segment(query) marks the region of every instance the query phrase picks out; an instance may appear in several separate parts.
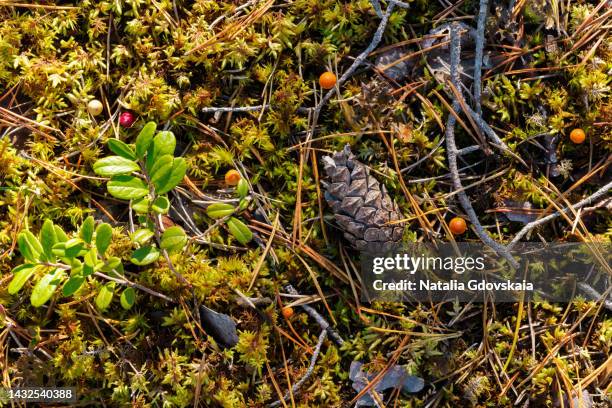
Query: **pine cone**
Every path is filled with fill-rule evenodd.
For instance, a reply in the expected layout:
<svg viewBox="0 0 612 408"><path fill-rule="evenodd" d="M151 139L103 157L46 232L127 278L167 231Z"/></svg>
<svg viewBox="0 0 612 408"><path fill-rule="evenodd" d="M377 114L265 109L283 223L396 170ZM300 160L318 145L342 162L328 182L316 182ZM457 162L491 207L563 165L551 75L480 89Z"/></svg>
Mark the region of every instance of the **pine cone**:
<svg viewBox="0 0 612 408"><path fill-rule="evenodd" d="M324 168L332 183L323 183L326 190L325 195L326 200L333 210L337 223L344 232L344 236L355 249L371 253L380 253L390 251L399 246L403 233L404 227L398 224L387 224L404 218L397 205L390 197L385 187L369 174L369 170L356 159L348 145L341 151L334 153L333 157L323 156Z"/></svg>

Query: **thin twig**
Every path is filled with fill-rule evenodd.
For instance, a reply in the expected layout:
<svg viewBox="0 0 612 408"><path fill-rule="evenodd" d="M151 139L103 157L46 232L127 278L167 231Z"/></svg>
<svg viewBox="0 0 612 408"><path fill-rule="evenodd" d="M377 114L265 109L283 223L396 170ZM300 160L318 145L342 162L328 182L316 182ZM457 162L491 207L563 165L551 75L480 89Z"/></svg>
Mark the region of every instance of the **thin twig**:
<svg viewBox="0 0 612 408"><path fill-rule="evenodd" d="M201 109L201 112L206 113L230 113L247 112L258 111L264 109L268 109L270 105L266 104L266 105L247 106L239 107L206 107Z"/></svg>
<svg viewBox="0 0 612 408"><path fill-rule="evenodd" d="M508 260L514 268L518 268L518 264L510 254L507 248L493 240L483 228L461 183L458 171L457 158L457 149L455 141L454 130L456 122L455 116L451 113L448 118L447 122L446 131L447 155L454 189L459 191L457 194L460 202L464 210L474 227L476 233L482 241L497 252L501 256ZM460 37L458 33L458 24L452 23L450 32L451 38L451 80L456 87L459 87L458 67L460 59L461 49ZM459 101L453 96L453 109L457 111L460 107Z"/></svg>
<svg viewBox="0 0 612 408"><path fill-rule="evenodd" d="M322 329L326 331L330 336L338 345L343 345L344 341L340 336L329 324L316 310L308 305L304 304L299 306L311 317L317 322ZM294 295L299 295L299 294L292 285L288 285L284 288L289 294Z"/></svg>
<svg viewBox="0 0 612 408"><path fill-rule="evenodd" d="M155 291L154 290L134 282L130 281L125 278L112 277L103 273L99 272L94 272L95 276L127 286L132 287L164 300L172 303L176 303L175 300L165 295Z"/></svg>
<svg viewBox="0 0 612 408"><path fill-rule="evenodd" d="M320 333L316 347L312 356L310 362L308 369L304 376L293 385L291 389L291 392L287 392L283 397L282 401L287 401L291 396L296 394L301 386L305 383L312 374L313 373L317 358L320 353L322 345L326 337L327 337L328 331L324 329ZM274 407L279 405L282 403L280 399L268 405L270 407Z"/></svg>
<svg viewBox="0 0 612 408"><path fill-rule="evenodd" d="M560 211L557 211L549 215L527 224L521 229L509 244L507 248L512 248L524 236L533 229L554 219L571 210L576 210L592 203L602 197L608 194L612 191L612 182L610 182L588 197L572 205L567 207Z"/></svg>
<svg viewBox="0 0 612 408"><path fill-rule="evenodd" d="M383 15L379 0L370 0L370 2L374 10L379 18L382 18L383 16Z"/></svg>
<svg viewBox="0 0 612 408"><path fill-rule="evenodd" d="M612 311L612 301L608 299L598 292L593 288L589 285L583 282L579 282L577 285L587 297L593 300L598 302L603 300L603 304L606 309Z"/></svg>
<svg viewBox="0 0 612 408"><path fill-rule="evenodd" d="M485 31L486 19L488 8L488 0L480 0L476 34L475 47L474 76L474 102L475 110L478 115L482 115L481 97L482 91L482 85L481 81L483 56L485 37Z"/></svg>

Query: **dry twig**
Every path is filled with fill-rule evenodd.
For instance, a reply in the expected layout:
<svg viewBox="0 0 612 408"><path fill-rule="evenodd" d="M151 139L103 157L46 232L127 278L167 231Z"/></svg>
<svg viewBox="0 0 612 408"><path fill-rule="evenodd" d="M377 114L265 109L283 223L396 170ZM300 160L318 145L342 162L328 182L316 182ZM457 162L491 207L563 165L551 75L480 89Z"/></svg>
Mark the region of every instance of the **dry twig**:
<svg viewBox="0 0 612 408"><path fill-rule="evenodd" d="M456 120L455 115L449 114L446 130L447 155L454 188L460 192L456 193L463 208L474 227L476 233L482 241L497 252L501 256L508 260L513 267L517 268L518 264L511 255L507 248L493 240L483 228L473 208L469 199L462 186L458 171L457 158L457 149L455 141L454 131ZM460 60L461 46L457 25L454 22L451 26L451 80L457 89L459 89L458 65ZM453 109L457 110L461 107L456 97L453 97Z"/></svg>
<svg viewBox="0 0 612 408"><path fill-rule="evenodd" d="M601 188L591 195L580 201L559 211L556 212L525 225L517 234L508 245L508 248L512 248L522 237L535 228L572 210L577 210L592 203L602 197L608 194L612 191L612 182L609 182Z"/></svg>

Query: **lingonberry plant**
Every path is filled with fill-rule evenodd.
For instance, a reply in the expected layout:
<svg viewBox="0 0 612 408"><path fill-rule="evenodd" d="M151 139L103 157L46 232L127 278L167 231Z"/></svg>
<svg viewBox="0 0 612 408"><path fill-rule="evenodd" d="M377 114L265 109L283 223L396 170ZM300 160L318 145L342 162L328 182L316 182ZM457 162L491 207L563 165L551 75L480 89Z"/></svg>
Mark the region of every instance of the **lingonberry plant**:
<svg viewBox="0 0 612 408"><path fill-rule="evenodd" d="M30 301L33 306L38 307L48 302L61 285L63 296L70 296L77 292L87 281L93 278L95 272L102 272L119 279L123 278L123 266L120 258L105 254L112 241L112 227L106 223L101 223L96 228L94 219L90 216L84 220L77 234L69 237L60 227L47 218L40 231L38 237L28 230L24 230L19 234L17 242L25 263L13 269L13 277L8 288L9 294L17 294L27 281L34 277L38 279L31 293ZM98 309L103 310L109 306L113 298L116 282L112 281L102 286L94 301ZM123 308L130 309L135 301L134 288L128 287L121 292L120 301Z"/></svg>
<svg viewBox="0 0 612 408"><path fill-rule="evenodd" d="M171 131L161 131L156 134L157 126L154 122L148 122L138 134L134 147L117 139L109 139L108 148L117 155L102 158L94 163L93 168L96 174L110 178L107 187L108 192L117 199L130 200L131 209L139 216L138 220L141 228L133 232L132 241L140 247L133 252L130 261L137 265L147 265L157 261L161 253L180 251L188 241L186 235L181 227L175 225L164 230L160 216L168 213L171 204L166 194L179 184L186 174L186 162L182 157L174 157L176 138Z"/></svg>
<svg viewBox="0 0 612 408"><path fill-rule="evenodd" d="M250 229L241 221L239 219L231 216L246 209L248 205L248 201L247 197L248 191L248 184L241 176L237 183L235 194L240 199L237 207L227 203L215 203L208 206L206 210L207 214L210 218L215 219L218 224L225 222L231 234L235 237L237 241L244 245L245 244L252 240L253 235Z"/></svg>

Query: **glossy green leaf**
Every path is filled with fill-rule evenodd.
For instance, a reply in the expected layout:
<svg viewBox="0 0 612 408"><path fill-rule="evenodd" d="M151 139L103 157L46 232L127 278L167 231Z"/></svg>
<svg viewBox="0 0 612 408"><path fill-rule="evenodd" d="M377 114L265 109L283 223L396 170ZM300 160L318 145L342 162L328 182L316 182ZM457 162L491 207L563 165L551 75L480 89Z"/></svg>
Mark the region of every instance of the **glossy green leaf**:
<svg viewBox="0 0 612 408"><path fill-rule="evenodd" d="M55 260L55 256L52 251L53 246L57 241L56 231L54 227L53 223L50 219L46 219L41 229L40 234L40 240L43 251L47 261L51 261Z"/></svg>
<svg viewBox="0 0 612 408"><path fill-rule="evenodd" d="M96 265L98 260L97 257L97 252L95 247L93 247L87 251L83 258L84 264L92 268Z"/></svg>
<svg viewBox="0 0 612 408"><path fill-rule="evenodd" d="M95 173L101 176L107 177L116 175L129 174L140 169L140 168L136 162L120 156L109 156L96 161L92 166Z"/></svg>
<svg viewBox="0 0 612 408"><path fill-rule="evenodd" d="M149 193L147 184L139 178L127 175L119 175L112 178L107 185L107 189L111 195L117 198L126 200L142 198Z"/></svg>
<svg viewBox="0 0 612 408"><path fill-rule="evenodd" d="M253 235L250 229L241 221L236 218L232 217L226 222L231 234L242 244L244 245L252 240Z"/></svg>
<svg viewBox="0 0 612 408"><path fill-rule="evenodd" d="M130 309L134 304L135 302L136 294L133 288L129 287L122 292L120 299L121 306L126 310Z"/></svg>
<svg viewBox="0 0 612 408"><path fill-rule="evenodd" d="M244 178L240 178L240 179L236 188L236 193L239 198L245 198L247 195L249 191L249 187L248 183Z"/></svg>
<svg viewBox="0 0 612 408"><path fill-rule="evenodd" d="M160 180L156 186L156 194L164 194L168 192L177 186L183 179L186 173L187 166L186 162L184 158L174 158L171 171L161 180Z"/></svg>
<svg viewBox="0 0 612 408"><path fill-rule="evenodd" d="M239 211L243 211L247 208L249 204L249 200L244 198L239 201L238 208Z"/></svg>
<svg viewBox="0 0 612 408"><path fill-rule="evenodd" d="M175 137L173 133L169 131L162 131L157 134L153 139L153 143L148 147L147 154L146 167L149 171L158 158L164 155L172 155L173 157L176 145L176 141Z"/></svg>
<svg viewBox="0 0 612 408"><path fill-rule="evenodd" d="M85 247L85 243L79 238L73 238L63 243L65 256L69 258L73 258L82 254L84 250L86 253ZM55 250L58 244L54 245L54 250Z"/></svg>
<svg viewBox="0 0 612 408"><path fill-rule="evenodd" d="M30 298L31 306L39 307L46 303L53 295L60 284L65 274L62 269L57 268L51 272L44 275L35 285Z"/></svg>
<svg viewBox="0 0 612 408"><path fill-rule="evenodd" d="M161 238L161 248L168 250L170 252L176 251L180 251L185 245L187 241L187 237L185 233L181 227L177 226L172 226L164 231Z"/></svg>
<svg viewBox="0 0 612 408"><path fill-rule="evenodd" d="M17 240L19 249L24 258L29 262L35 263L39 261L40 257L43 252L43 248L38 239L34 234L27 230L23 230L18 236Z"/></svg>
<svg viewBox="0 0 612 408"><path fill-rule="evenodd" d="M94 267L90 266L91 265L84 264L82 270L81 274L86 277L92 275L95 271Z"/></svg>
<svg viewBox="0 0 612 408"><path fill-rule="evenodd" d="M98 295L96 296L95 303L98 310L102 311L108 308L111 303L114 294L115 282L109 282L100 288Z"/></svg>
<svg viewBox="0 0 612 408"><path fill-rule="evenodd" d="M110 138L107 143L110 150L117 155L129 160L134 161L136 160L136 155L133 149L127 144L119 139Z"/></svg>
<svg viewBox="0 0 612 408"><path fill-rule="evenodd" d="M96 247L101 255L104 255L110 244L112 240L112 227L106 223L102 223L96 228L95 241Z"/></svg>
<svg viewBox="0 0 612 408"><path fill-rule="evenodd" d="M30 278L34 273L38 265L30 264L24 264L17 267L12 270L13 275L14 275L8 287L8 293L12 295L17 293Z"/></svg>
<svg viewBox="0 0 612 408"><path fill-rule="evenodd" d="M106 272L109 273L115 271L119 273L123 273L123 266L121 262L121 259L117 257L109 257L100 269L102 272Z"/></svg>
<svg viewBox="0 0 612 408"><path fill-rule="evenodd" d="M91 243L92 242L95 226L95 222L93 217L92 216L88 216L83 222L80 228L79 233L80 238L87 243Z"/></svg>
<svg viewBox="0 0 612 408"><path fill-rule="evenodd" d="M144 214L148 213L150 201L148 197L143 197L132 201L132 209L138 214Z"/></svg>
<svg viewBox="0 0 612 408"><path fill-rule="evenodd" d="M163 155L158 158L152 166L149 172L150 179L156 189L159 189L159 182L167 178L171 172L173 164L174 159L172 155Z"/></svg>
<svg viewBox="0 0 612 408"><path fill-rule="evenodd" d="M150 264L154 262L159 258L160 254L159 250L157 248L150 246L146 246L138 249L134 251L130 260L133 264L141 266Z"/></svg>
<svg viewBox="0 0 612 408"><path fill-rule="evenodd" d="M235 207L229 204L225 203L214 203L207 207L206 212L209 217L213 219L219 219L230 215L235 212Z"/></svg>
<svg viewBox="0 0 612 408"><path fill-rule="evenodd" d="M61 227L57 225L54 225L54 228L57 242L66 242L68 239L68 237Z"/></svg>
<svg viewBox="0 0 612 408"><path fill-rule="evenodd" d="M66 256L66 246L65 242L59 242L54 245L52 249L52 253L57 257L61 258L65 258Z"/></svg>
<svg viewBox="0 0 612 408"><path fill-rule="evenodd" d="M153 139L157 126L155 122L148 122L143 128L138 135L136 141L136 155L139 159L143 158Z"/></svg>
<svg viewBox="0 0 612 408"><path fill-rule="evenodd" d="M62 288L62 296L67 297L72 295L78 291L85 281L86 278L82 274L78 274L70 277L64 284Z"/></svg>
<svg viewBox="0 0 612 408"><path fill-rule="evenodd" d="M70 259L70 262L68 262L70 266L70 271L71 275L74 275L81 274L83 269L83 264L78 258L77 258Z"/></svg>
<svg viewBox="0 0 612 408"><path fill-rule="evenodd" d="M152 205L152 210L159 214L166 214L169 212L170 206L170 202L166 196L158 196L154 201Z"/></svg>
<svg viewBox="0 0 612 408"><path fill-rule="evenodd" d="M145 228L137 230L131 235L132 242L142 245L144 244L153 237L154 233L154 232L149 229Z"/></svg>

